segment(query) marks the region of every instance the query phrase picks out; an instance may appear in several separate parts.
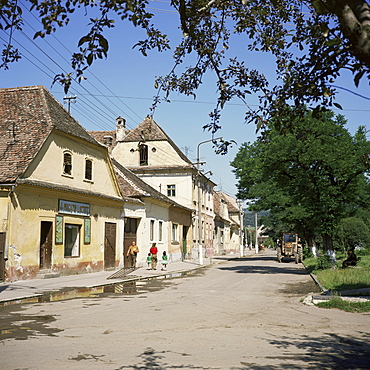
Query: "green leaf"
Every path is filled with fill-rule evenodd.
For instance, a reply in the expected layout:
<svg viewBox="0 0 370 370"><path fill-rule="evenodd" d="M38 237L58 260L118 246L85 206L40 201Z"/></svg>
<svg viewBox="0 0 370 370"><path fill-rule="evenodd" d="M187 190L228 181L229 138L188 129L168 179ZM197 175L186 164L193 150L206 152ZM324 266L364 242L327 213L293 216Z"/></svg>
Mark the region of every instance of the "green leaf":
<svg viewBox="0 0 370 370"><path fill-rule="evenodd" d="M359 72L358 72L355 77L354 80L355 86L358 87L359 85L359 83L362 77L365 72L364 70Z"/></svg>
<svg viewBox="0 0 370 370"><path fill-rule="evenodd" d="M337 38L333 38L335 39L331 39L325 42L326 45L328 46L332 46L339 45L341 43L341 39Z"/></svg>
<svg viewBox="0 0 370 370"><path fill-rule="evenodd" d="M90 39L90 37L88 36L84 36L79 40L78 44L78 48L79 47L83 44L89 41Z"/></svg>
<svg viewBox="0 0 370 370"><path fill-rule="evenodd" d="M323 93L324 97L328 97L332 95L332 93L330 89L326 88L327 89L324 89Z"/></svg>
<svg viewBox="0 0 370 370"><path fill-rule="evenodd" d="M93 54L91 53L87 56L86 60L89 66L92 64L93 60Z"/></svg>
<svg viewBox="0 0 370 370"><path fill-rule="evenodd" d="M330 31L328 27L326 22L324 22L320 24L320 28L322 33L324 37L328 37L329 31Z"/></svg>
<svg viewBox="0 0 370 370"><path fill-rule="evenodd" d="M333 105L337 107L338 109L343 110L342 106L338 103L334 102Z"/></svg>
<svg viewBox="0 0 370 370"><path fill-rule="evenodd" d="M322 1L318 0L313 0L311 2L316 12L320 15L325 15L329 13L326 7Z"/></svg>

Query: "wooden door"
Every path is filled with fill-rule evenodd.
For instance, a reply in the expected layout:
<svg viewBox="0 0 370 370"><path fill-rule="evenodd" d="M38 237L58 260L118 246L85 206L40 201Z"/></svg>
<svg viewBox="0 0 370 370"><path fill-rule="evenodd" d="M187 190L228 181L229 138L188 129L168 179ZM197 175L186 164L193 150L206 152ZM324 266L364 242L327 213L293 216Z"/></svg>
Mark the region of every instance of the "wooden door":
<svg viewBox="0 0 370 370"><path fill-rule="evenodd" d="M104 249L104 268L106 269L115 267L116 257L116 224L114 223L110 223L106 222L105 225Z"/></svg>
<svg viewBox="0 0 370 370"><path fill-rule="evenodd" d="M49 269L51 268L52 258L52 234L53 226L52 228L53 223L52 222L42 221L41 223L40 242L40 269Z"/></svg>
<svg viewBox="0 0 370 370"><path fill-rule="evenodd" d="M6 234L5 232L1 232L0 235L0 281L4 281L5 279L5 258L4 260L5 246Z"/></svg>
<svg viewBox="0 0 370 370"><path fill-rule="evenodd" d="M124 240L124 268L131 267L131 265L130 258L126 257L128 249L134 240L136 244L137 223L137 219L135 218L125 218ZM140 251L140 245L139 247L138 245L139 249Z"/></svg>
<svg viewBox="0 0 370 370"><path fill-rule="evenodd" d="M182 260L185 260L187 256L187 236L188 228L185 226L183 226L183 231L182 248Z"/></svg>

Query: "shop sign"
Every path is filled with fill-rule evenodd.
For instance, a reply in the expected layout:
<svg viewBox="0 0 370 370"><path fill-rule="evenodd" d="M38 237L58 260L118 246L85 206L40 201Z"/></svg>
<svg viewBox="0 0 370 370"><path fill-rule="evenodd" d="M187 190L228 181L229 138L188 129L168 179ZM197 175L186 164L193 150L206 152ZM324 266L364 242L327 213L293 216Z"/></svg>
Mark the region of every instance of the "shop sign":
<svg viewBox="0 0 370 370"><path fill-rule="evenodd" d="M77 215L86 216L90 216L90 205L88 204L76 202L61 200L59 200L59 212L62 213Z"/></svg>

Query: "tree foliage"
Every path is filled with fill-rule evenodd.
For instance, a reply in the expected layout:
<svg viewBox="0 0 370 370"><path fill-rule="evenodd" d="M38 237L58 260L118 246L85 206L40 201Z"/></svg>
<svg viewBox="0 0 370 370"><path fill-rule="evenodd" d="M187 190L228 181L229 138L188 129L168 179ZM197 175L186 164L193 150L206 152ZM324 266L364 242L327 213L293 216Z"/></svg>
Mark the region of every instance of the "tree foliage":
<svg viewBox="0 0 370 370"><path fill-rule="evenodd" d="M239 198L254 200L253 210L269 210L272 216L300 234L307 240L313 239L320 234L327 248L331 250L333 233L339 220L352 214L358 206L368 201L368 184L365 175L370 169L370 144L366 139L366 130L361 126L353 138L344 127L345 123L343 116L334 116L332 112L321 113L321 119L312 117L312 112L307 112L304 121L297 120L292 132L284 134L274 128L267 130L261 139L252 144L243 143L231 165L238 180Z"/></svg>
<svg viewBox="0 0 370 370"><path fill-rule="evenodd" d="M197 88L201 85L204 74L212 70L216 76L219 95L215 109L210 113L211 121L205 128L215 133L220 126L220 114L225 104L233 98L240 98L246 105L245 121L257 123L257 129L264 128L272 117L277 130L289 129L295 117L303 117L306 107L314 108L314 115L325 107L340 106L335 100L335 88L333 84L343 70L352 71L356 87L362 78L369 79L370 67L370 11L369 2L365 0L293 0L289 1L281 0L260 1L254 0L171 0L169 6L178 13L182 40L173 50L174 68L167 76L158 78L156 85L167 100L171 91L175 90L187 95L195 96ZM72 56L70 73L56 75L55 82L63 83L66 92L74 79L81 80L85 71L95 60L107 57L110 44L105 36L106 30L115 26L116 20L125 21L145 30L147 37L134 45L144 56L152 49L162 51L170 48L170 40L161 30L147 0L118 0L114 1L76 0L62 1L40 0L24 0L21 4L17 0L1 1L0 18L0 28L7 32L9 41L2 50L2 68L8 68L9 64L20 59L20 53L12 44L12 32L23 29L22 6L27 6L37 13L42 22L42 27L33 37L44 37L69 24L72 14L79 8L85 9L87 15L93 12L96 16L88 18L90 31L76 42L78 49ZM248 60L253 58L255 52L269 53L274 56L277 81L268 81L262 71L248 67ZM259 96L259 108L251 109L248 105L248 97L251 93ZM245 45L245 49L234 49L232 41L236 38ZM189 55L193 58L190 65L183 67ZM160 100L158 95L155 105Z"/></svg>
<svg viewBox="0 0 370 370"><path fill-rule="evenodd" d="M341 220L336 230L336 238L339 246L346 250L353 249L357 247L369 249L370 245L370 232L369 228L363 220L359 218L355 217L349 217Z"/></svg>

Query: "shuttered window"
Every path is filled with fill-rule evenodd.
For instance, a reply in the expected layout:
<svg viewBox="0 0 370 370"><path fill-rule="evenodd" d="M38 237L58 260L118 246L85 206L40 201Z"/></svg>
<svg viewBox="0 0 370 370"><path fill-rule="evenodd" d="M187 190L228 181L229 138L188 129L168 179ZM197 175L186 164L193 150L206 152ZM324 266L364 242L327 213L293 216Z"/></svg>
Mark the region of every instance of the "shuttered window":
<svg viewBox="0 0 370 370"><path fill-rule="evenodd" d="M65 151L63 158L63 173L68 175L72 175L72 156L70 153L66 152Z"/></svg>
<svg viewBox="0 0 370 370"><path fill-rule="evenodd" d="M85 161L85 179L88 180L92 180L92 161L93 160L87 159Z"/></svg>
<svg viewBox="0 0 370 370"><path fill-rule="evenodd" d="M140 156L139 161L140 166L148 165L148 146L144 144L141 144L139 147L139 154Z"/></svg>

